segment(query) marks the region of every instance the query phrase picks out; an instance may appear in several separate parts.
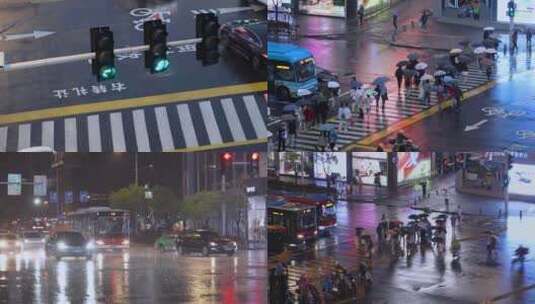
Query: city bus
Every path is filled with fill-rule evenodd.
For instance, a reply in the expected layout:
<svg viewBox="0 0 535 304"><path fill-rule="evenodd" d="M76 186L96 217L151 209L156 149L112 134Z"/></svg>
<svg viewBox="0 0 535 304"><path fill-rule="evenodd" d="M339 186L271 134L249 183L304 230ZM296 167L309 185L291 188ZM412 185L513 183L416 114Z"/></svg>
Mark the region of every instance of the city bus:
<svg viewBox="0 0 535 304"><path fill-rule="evenodd" d="M289 101L290 99L298 97L298 90L303 89L309 90L313 93L318 90L318 80L316 76L316 68L314 59L312 53L306 49L293 44L272 42L268 42L268 89L270 93L275 94L278 99L282 101Z"/></svg>
<svg viewBox="0 0 535 304"><path fill-rule="evenodd" d="M316 208L316 212L318 220L318 228L320 234L327 234L331 232L337 225L336 206L335 202L328 197L324 195L310 195L306 196L284 196L284 199L290 202L303 204L317 207Z"/></svg>
<svg viewBox="0 0 535 304"><path fill-rule="evenodd" d="M69 213L66 217L73 229L82 233L87 238L95 240L95 245L96 249L125 249L129 248L130 242L131 227L130 222L130 212L126 210L114 209L107 207L92 207L75 210L75 212Z"/></svg>
<svg viewBox="0 0 535 304"><path fill-rule="evenodd" d="M318 225L317 218L314 206L288 202L283 199L268 199L267 207L268 219L268 239L273 239L274 234L278 236L281 243L289 247L300 248L304 248L307 242L314 242L318 234Z"/></svg>

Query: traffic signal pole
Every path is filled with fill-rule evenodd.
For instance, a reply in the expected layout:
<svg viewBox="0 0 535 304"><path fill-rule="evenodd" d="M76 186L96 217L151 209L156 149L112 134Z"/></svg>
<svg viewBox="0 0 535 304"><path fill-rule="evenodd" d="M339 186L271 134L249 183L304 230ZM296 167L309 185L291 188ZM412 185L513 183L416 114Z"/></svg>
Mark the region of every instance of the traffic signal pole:
<svg viewBox="0 0 535 304"><path fill-rule="evenodd" d="M90 60L95 59L95 53L92 52L79 54L56 57L13 63L4 63L4 53L0 51L0 72L5 72L19 70L25 70L40 67L50 66L60 64L73 62ZM149 45L140 45L142 46L137 46L114 49L114 54L127 54L137 52L141 52L149 50ZM173 41L167 43L168 46L178 46L194 44L202 42L202 38L192 38L194 39L189 39Z"/></svg>

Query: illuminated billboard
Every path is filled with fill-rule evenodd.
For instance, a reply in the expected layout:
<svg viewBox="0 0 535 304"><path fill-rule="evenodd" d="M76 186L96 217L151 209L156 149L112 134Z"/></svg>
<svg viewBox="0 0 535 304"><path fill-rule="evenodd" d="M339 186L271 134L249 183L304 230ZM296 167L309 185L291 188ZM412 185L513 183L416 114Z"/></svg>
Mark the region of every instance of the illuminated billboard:
<svg viewBox="0 0 535 304"><path fill-rule="evenodd" d="M358 169L359 182L363 184L374 185L375 174L381 173L380 178L380 182L382 186L387 186L386 160L377 159L371 158L365 158L353 156L353 169L356 174Z"/></svg>
<svg viewBox="0 0 535 304"><path fill-rule="evenodd" d="M344 152L315 152L314 155L314 176L317 178L326 178L327 175L331 175L333 173L337 173L339 176L339 180L347 180L347 154Z"/></svg>
<svg viewBox="0 0 535 304"><path fill-rule="evenodd" d="M517 7L514 19L515 23L531 24L535 24L535 0L515 0ZM507 15L507 5L510 0L497 0L497 20L500 22L509 22L510 18Z"/></svg>
<svg viewBox="0 0 535 304"><path fill-rule="evenodd" d="M397 165L397 177L398 183L402 183L407 181L414 180L427 177L431 175L431 152L400 152L396 154L398 158Z"/></svg>
<svg viewBox="0 0 535 304"><path fill-rule="evenodd" d="M535 196L535 165L519 164L513 162L511 170L510 169L509 173L510 180L508 190L510 194L516 194L530 196Z"/></svg>
<svg viewBox="0 0 535 304"><path fill-rule="evenodd" d="M299 0L299 8L300 12L306 14L326 16L339 17L345 17L345 8L346 0Z"/></svg>

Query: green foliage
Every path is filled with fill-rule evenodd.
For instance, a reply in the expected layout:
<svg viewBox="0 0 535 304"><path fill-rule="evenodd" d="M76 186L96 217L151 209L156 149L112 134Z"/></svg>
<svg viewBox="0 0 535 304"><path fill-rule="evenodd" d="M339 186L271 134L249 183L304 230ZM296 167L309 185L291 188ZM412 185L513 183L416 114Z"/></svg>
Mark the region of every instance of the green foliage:
<svg viewBox="0 0 535 304"><path fill-rule="evenodd" d="M145 209L146 203L144 193L144 188L140 186L132 185L118 190L110 194L109 198L110 202L110 206L113 208L130 210L135 212L141 210Z"/></svg>

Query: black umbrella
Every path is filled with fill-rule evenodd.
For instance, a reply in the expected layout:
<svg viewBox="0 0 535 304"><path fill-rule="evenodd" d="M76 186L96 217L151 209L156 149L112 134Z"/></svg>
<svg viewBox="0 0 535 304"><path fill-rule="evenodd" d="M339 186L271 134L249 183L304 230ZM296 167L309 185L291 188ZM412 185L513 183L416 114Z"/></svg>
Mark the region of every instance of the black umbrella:
<svg viewBox="0 0 535 304"><path fill-rule="evenodd" d="M405 60L401 60L403 61L400 61L395 65L399 67L400 66L405 66L409 64L409 61Z"/></svg>
<svg viewBox="0 0 535 304"><path fill-rule="evenodd" d="M469 56L465 55L461 55L458 57L459 61L459 62L466 63L470 62L473 59Z"/></svg>
<svg viewBox="0 0 535 304"><path fill-rule="evenodd" d="M412 220L415 220L419 218L420 217L416 214L410 214L408 218Z"/></svg>
<svg viewBox="0 0 535 304"><path fill-rule="evenodd" d="M414 53L409 53L411 54L408 54L407 58L410 60L417 60L418 58L418 54Z"/></svg>
<svg viewBox="0 0 535 304"><path fill-rule="evenodd" d="M418 215L420 218L428 217L430 215L426 213L423 213Z"/></svg>

